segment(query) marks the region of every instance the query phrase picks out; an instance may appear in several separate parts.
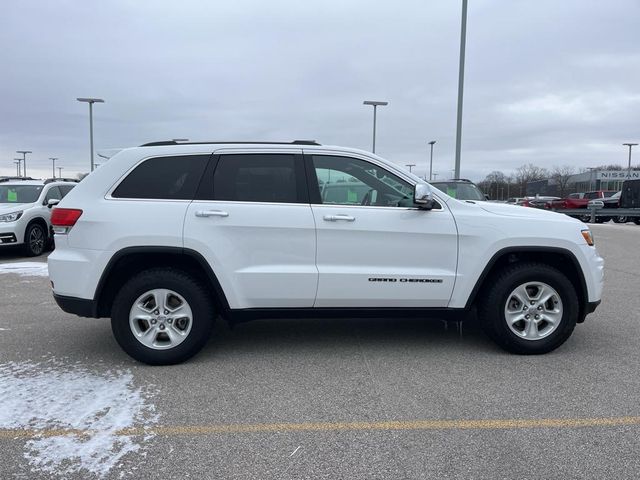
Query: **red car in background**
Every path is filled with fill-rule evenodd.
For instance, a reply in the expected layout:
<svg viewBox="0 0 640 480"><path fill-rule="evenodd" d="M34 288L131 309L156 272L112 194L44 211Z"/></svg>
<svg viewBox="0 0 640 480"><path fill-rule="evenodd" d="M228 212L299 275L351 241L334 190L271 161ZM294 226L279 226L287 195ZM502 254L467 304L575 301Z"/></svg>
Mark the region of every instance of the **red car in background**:
<svg viewBox="0 0 640 480"><path fill-rule="evenodd" d="M599 190L583 193L577 193L571 194L564 199L554 200L550 202L550 208L555 210L570 209L586 209L589 201L591 200L608 198L614 195L618 191L610 191Z"/></svg>

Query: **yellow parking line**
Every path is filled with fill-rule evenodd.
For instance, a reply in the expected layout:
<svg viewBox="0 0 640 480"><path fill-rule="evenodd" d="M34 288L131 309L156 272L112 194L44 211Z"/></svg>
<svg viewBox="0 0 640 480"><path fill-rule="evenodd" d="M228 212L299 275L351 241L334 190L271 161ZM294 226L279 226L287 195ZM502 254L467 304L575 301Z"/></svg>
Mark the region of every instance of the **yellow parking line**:
<svg viewBox="0 0 640 480"><path fill-rule="evenodd" d="M326 422L304 423L276 423L164 426L145 428L138 427L119 430L116 435L131 436L153 434L163 436L253 433L300 432L350 431L435 430L458 430L481 429L491 430L508 429L559 428L634 426L640 425L640 416L628 416L626 417L521 419L440 420L391 421L375 422ZM0 429L0 438L25 438L82 435L91 435L91 430L55 429Z"/></svg>

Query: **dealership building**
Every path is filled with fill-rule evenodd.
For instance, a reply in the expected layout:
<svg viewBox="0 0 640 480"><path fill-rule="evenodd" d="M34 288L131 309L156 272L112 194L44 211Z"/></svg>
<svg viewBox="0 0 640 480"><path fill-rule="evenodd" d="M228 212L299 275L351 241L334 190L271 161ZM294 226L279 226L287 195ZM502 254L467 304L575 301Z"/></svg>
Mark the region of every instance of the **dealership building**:
<svg viewBox="0 0 640 480"><path fill-rule="evenodd" d="M566 193L582 192L597 190L606 190L617 191L621 190L624 180L636 180L640 179L640 169L634 169L630 171L625 170L593 170L573 175L569 177L566 189ZM527 195L542 195L559 196L559 189L555 179L546 179L538 181L527 183Z"/></svg>

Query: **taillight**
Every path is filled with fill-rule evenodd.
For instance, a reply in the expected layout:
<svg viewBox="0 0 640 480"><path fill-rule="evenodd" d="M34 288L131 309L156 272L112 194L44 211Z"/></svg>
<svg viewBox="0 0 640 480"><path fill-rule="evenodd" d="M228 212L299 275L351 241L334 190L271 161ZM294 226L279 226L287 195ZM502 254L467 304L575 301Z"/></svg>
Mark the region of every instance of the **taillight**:
<svg viewBox="0 0 640 480"><path fill-rule="evenodd" d="M55 234L65 234L73 227L82 214L84 212L80 209L53 208L51 216L51 223Z"/></svg>

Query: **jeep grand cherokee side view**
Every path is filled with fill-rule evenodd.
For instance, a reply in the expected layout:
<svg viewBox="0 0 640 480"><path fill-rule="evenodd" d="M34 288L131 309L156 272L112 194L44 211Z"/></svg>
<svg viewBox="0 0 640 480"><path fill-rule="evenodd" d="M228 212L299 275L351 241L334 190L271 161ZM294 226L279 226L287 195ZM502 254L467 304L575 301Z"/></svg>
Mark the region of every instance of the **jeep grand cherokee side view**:
<svg viewBox="0 0 640 480"><path fill-rule="evenodd" d="M54 297L64 311L87 317L109 317L116 340L134 359L154 365L182 362L199 351L208 340L217 315L235 321L267 317L376 316L416 316L447 318L476 310L484 331L504 349L523 355L549 352L567 340L576 325L599 304L603 286L603 261L595 249L590 231L580 222L557 213L488 202L459 201L435 189L394 164L368 152L301 141L287 143L180 143L169 141L123 150L82 181L52 212L57 249L48 259Z"/></svg>

